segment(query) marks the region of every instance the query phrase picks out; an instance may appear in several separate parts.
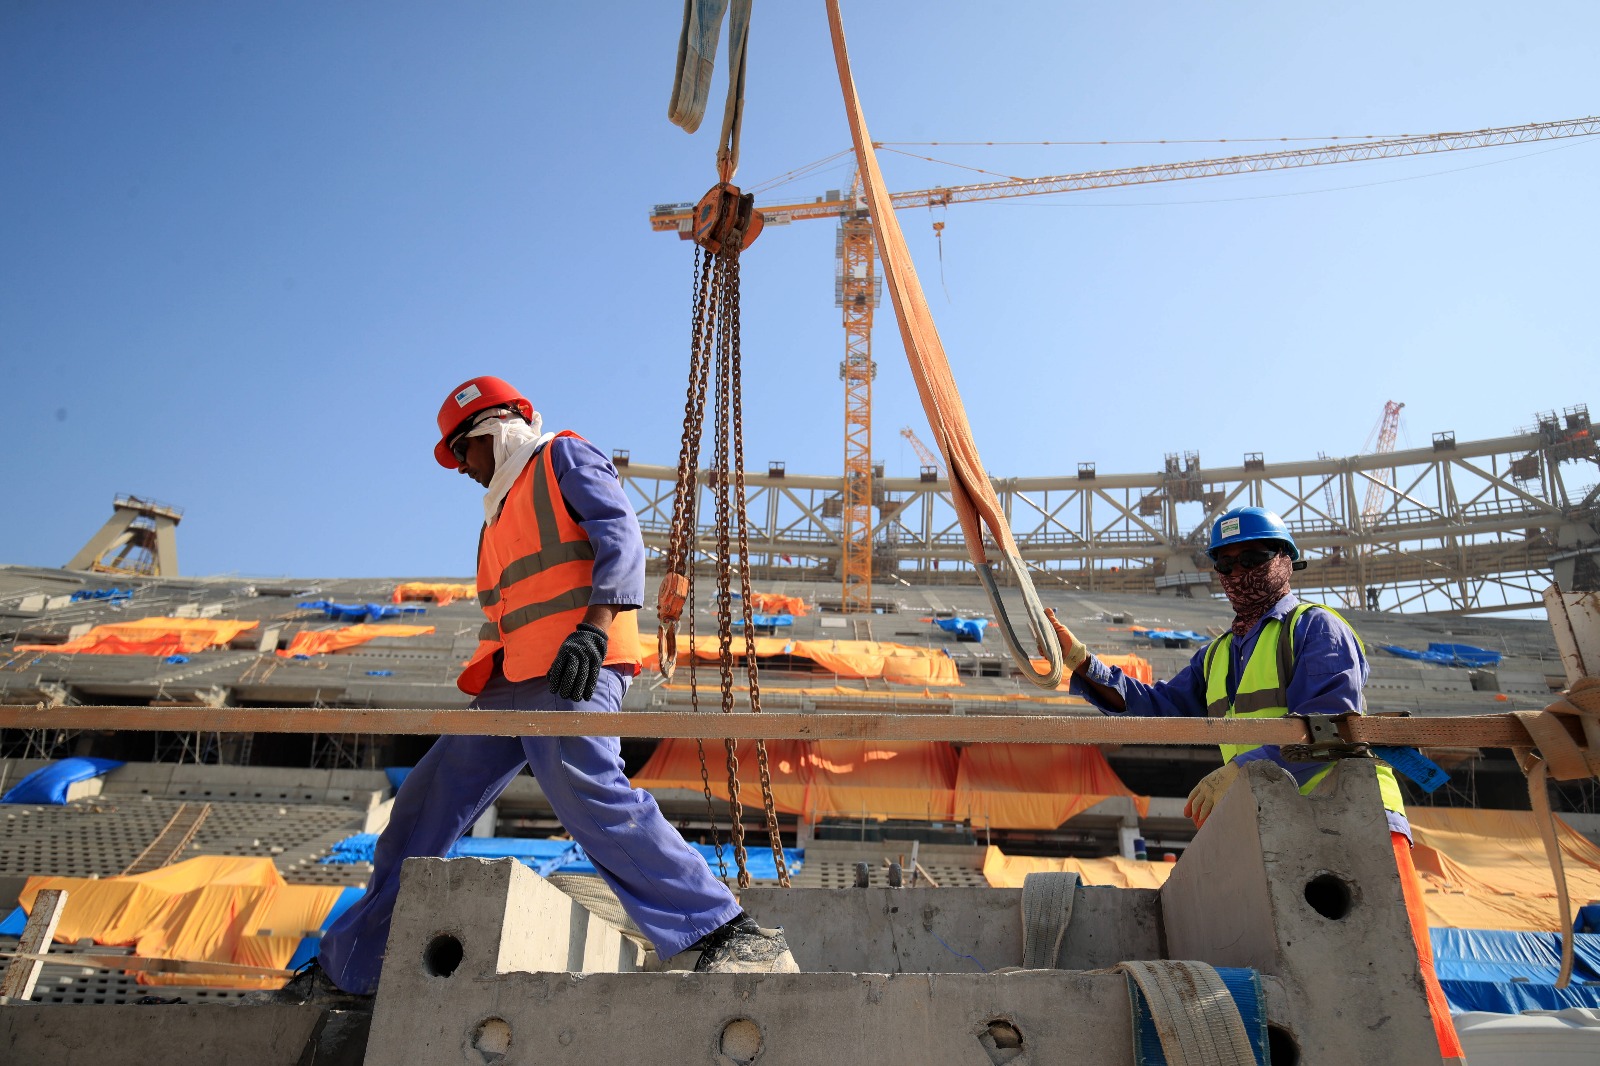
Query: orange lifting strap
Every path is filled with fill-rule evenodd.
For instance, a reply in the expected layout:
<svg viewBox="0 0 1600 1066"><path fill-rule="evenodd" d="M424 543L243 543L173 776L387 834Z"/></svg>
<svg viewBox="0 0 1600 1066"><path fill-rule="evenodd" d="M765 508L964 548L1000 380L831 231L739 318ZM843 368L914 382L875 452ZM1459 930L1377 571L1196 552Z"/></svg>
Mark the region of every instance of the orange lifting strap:
<svg viewBox="0 0 1600 1066"><path fill-rule="evenodd" d="M957 386L884 183L853 82L837 0L828 0L827 7L836 61L869 212L908 361L937 444L949 469L950 493L973 564L991 599L1000 629L1021 673L1043 689L1057 689L1062 677L1063 660L1059 642L1047 619L993 487L984 471ZM987 556L982 527L986 526L1020 586L1032 634L1048 665L1044 673L1038 672L1012 626Z"/></svg>

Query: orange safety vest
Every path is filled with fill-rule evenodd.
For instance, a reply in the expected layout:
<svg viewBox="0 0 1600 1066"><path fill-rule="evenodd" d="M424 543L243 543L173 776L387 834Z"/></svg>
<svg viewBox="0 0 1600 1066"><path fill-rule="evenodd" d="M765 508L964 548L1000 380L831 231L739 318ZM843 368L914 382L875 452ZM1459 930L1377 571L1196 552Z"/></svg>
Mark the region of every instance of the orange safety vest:
<svg viewBox="0 0 1600 1066"><path fill-rule="evenodd" d="M480 629L478 646L456 683L462 691L475 695L482 691L494 670L496 653L503 651L502 671L509 680L520 681L546 676L561 644L582 620L590 602L594 549L585 531L572 516L561 493L553 469L551 447L547 444L514 482L493 525L486 524L480 535L477 577L478 601L488 620ZM642 659L635 611L621 611L610 626L605 666L629 666L638 675ZM582 438L568 430L556 436Z"/></svg>

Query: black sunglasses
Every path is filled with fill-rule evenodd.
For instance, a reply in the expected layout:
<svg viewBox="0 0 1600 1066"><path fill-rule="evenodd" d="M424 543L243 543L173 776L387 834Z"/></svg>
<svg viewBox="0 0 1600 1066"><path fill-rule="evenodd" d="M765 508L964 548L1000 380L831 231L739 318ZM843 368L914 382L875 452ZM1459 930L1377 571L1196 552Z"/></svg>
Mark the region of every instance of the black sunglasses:
<svg viewBox="0 0 1600 1066"><path fill-rule="evenodd" d="M468 445L468 436L472 430L492 418L503 417L506 409L502 408L492 408L476 417L460 430L447 446L449 450L459 463L465 463Z"/></svg>
<svg viewBox="0 0 1600 1066"><path fill-rule="evenodd" d="M1235 568L1254 569L1281 554L1280 549L1268 548L1259 548L1242 551L1232 558L1225 557L1214 560L1214 569L1218 574L1225 575L1232 573Z"/></svg>

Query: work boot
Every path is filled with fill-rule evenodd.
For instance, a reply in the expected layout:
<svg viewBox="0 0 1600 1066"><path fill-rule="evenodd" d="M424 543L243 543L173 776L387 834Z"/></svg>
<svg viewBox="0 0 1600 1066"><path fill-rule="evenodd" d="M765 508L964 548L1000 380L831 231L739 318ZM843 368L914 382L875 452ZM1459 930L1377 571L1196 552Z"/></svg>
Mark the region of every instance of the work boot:
<svg viewBox="0 0 1600 1066"><path fill-rule="evenodd" d="M336 985L322 968L318 959L314 958L297 970L295 974L281 989L256 991L248 994L241 999L241 1005L305 1005L337 1010L371 1011L375 996L347 992Z"/></svg>
<svg viewBox="0 0 1600 1066"><path fill-rule="evenodd" d="M700 973L796 973L800 972L781 929L760 928L748 915L741 912L739 916L710 933L691 947L701 952L693 970Z"/></svg>

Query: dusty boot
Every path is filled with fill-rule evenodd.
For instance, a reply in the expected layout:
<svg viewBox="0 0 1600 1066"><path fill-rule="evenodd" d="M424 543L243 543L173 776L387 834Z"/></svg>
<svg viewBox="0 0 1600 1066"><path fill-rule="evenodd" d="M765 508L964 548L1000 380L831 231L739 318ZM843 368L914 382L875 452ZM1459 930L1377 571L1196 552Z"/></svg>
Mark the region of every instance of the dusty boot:
<svg viewBox="0 0 1600 1066"><path fill-rule="evenodd" d="M766 929L759 927L748 915L742 914L704 937L692 947L702 952L693 970L702 973L800 973L781 929Z"/></svg>

